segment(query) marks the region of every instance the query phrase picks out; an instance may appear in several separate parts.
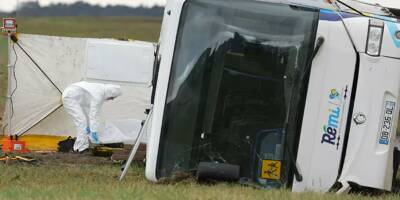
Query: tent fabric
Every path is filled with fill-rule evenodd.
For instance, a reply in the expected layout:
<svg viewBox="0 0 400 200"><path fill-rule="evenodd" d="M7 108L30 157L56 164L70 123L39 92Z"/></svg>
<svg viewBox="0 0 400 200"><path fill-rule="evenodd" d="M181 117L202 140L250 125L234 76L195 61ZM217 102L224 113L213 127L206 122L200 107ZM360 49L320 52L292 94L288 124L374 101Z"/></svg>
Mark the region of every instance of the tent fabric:
<svg viewBox="0 0 400 200"><path fill-rule="evenodd" d="M128 144L134 144L138 135L138 130L140 130L142 124L142 120L133 119L130 119L126 120L118 120L104 123L104 127L102 133L99 134L99 141L102 143L108 144L113 143L118 143L121 141L123 141ZM126 133L132 133L128 135Z"/></svg>
<svg viewBox="0 0 400 200"><path fill-rule="evenodd" d="M86 76L89 78L94 79L124 82L145 83L149 83L152 77L147 75L153 70L142 66L152 66L154 59L154 49L155 47L139 41L133 42L117 41L97 40L88 40L87 44L86 57L87 57L85 65L86 71ZM118 65L116 65L115 59L100 59L109 55L118 55ZM124 73L128 71L133 71L136 73Z"/></svg>
<svg viewBox="0 0 400 200"><path fill-rule="evenodd" d="M70 84L84 80L91 82L95 82L117 84L122 87L123 95L113 101L104 104L101 118L104 124L110 124L111 127L115 126L111 121L130 120L145 120L144 110L149 107L151 91L150 83L143 82L143 80L151 80L152 74L152 65L138 66L145 69L138 72L134 70L138 68L133 62L131 67L128 63L120 63L119 60L127 60L122 57L117 57L127 55L105 55L98 59L104 60L106 62L113 62L114 66L125 65L129 65L122 68L127 70L120 73L140 74L141 80L128 82L125 79L120 82L114 79L118 78L118 74L113 74L113 81L98 79L94 80L86 77L86 69L85 64L91 62L88 57L92 50L88 49L88 43L92 44L97 42L102 43L106 42L111 47L114 42L117 49L118 46L131 45L139 51L142 49L146 49L150 57L149 47L155 47L153 43L146 42L124 41L125 42L109 39L70 38L66 37L42 36L37 35L21 34L19 37L19 43L22 47L35 62L30 59L19 46L14 45L16 54L9 54L9 60L16 61L15 70L16 81L12 80L11 87L18 86L13 96L13 106L14 112L11 125L13 135L28 135L33 134L63 136L75 136L75 128L71 120L62 107L61 96L61 92ZM132 127L138 126L134 122L131 128L127 127L121 129L133 131ZM43 71L42 73L35 64L36 62ZM98 48L107 48L107 46L100 46ZM4 119L7 119L7 112ZM136 133L126 133L134 135Z"/></svg>

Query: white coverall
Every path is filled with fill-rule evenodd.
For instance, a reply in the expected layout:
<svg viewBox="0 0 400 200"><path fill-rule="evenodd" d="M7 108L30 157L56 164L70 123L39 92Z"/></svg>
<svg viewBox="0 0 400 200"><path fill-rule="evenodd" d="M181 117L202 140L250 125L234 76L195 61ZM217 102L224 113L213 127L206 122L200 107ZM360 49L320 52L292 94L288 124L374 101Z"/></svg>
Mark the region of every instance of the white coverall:
<svg viewBox="0 0 400 200"><path fill-rule="evenodd" d="M106 100L112 100L122 94L120 86L111 84L91 83L83 81L72 84L65 89L62 96L63 105L66 111L72 118L77 130L76 140L73 149L77 151L81 152L89 148L89 138L92 143L99 143L97 135L100 124L100 111L103 104Z"/></svg>

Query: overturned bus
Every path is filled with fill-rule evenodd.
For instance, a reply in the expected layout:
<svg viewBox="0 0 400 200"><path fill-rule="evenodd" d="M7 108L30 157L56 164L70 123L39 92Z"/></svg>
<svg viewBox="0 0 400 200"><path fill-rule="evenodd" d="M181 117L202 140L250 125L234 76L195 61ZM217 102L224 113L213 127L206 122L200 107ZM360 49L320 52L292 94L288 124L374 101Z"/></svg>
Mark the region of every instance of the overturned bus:
<svg viewBox="0 0 400 200"><path fill-rule="evenodd" d="M148 144L146 175L149 180L155 181L181 173L197 175L204 178L228 180L264 188L288 187L295 191L335 191L344 192L357 188L369 188L390 191L396 169L394 155L396 140L400 78L400 27L395 17L388 9L349 0L334 1L310 0L169 0L166 7L155 65L155 76L156 86L150 138Z"/></svg>

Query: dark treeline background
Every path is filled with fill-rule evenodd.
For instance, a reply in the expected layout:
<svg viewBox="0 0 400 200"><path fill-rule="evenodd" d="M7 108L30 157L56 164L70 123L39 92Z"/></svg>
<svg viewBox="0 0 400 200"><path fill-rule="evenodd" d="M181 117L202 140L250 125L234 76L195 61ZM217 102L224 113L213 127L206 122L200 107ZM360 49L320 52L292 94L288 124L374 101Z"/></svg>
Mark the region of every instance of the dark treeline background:
<svg viewBox="0 0 400 200"><path fill-rule="evenodd" d="M77 2L73 4L53 4L49 6L41 7L38 2L25 2L20 4L17 12L9 13L0 12L0 16L162 16L163 14L164 7L159 6L155 6L151 8L143 7L136 7L136 8L125 6L108 6L106 7L94 6L84 2Z"/></svg>

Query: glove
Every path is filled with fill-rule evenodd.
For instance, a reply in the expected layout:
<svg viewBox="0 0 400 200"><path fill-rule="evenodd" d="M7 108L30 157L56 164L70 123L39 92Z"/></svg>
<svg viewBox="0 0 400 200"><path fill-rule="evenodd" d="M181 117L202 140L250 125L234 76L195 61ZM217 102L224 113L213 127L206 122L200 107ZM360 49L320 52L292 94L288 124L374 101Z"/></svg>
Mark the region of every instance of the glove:
<svg viewBox="0 0 400 200"><path fill-rule="evenodd" d="M92 142L92 143L96 144L100 144L100 142L98 138L97 132L91 132L90 134L90 138Z"/></svg>
<svg viewBox="0 0 400 200"><path fill-rule="evenodd" d="M86 132L89 136L90 132L91 132L89 127L86 128Z"/></svg>

